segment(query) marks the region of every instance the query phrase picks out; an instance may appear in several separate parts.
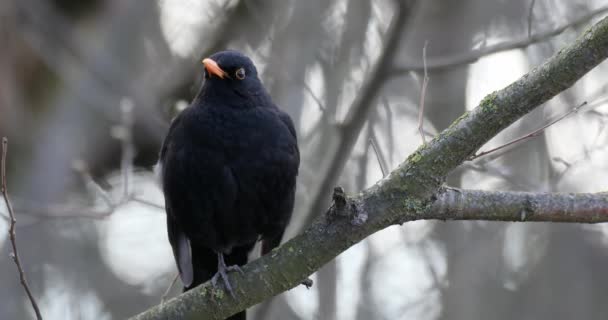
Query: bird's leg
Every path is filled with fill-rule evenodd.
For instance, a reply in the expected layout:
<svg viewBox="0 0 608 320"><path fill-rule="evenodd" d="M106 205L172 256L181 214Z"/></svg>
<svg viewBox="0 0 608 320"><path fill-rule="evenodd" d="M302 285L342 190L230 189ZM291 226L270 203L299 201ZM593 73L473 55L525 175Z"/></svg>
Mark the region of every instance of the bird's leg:
<svg viewBox="0 0 608 320"><path fill-rule="evenodd" d="M217 273L211 279L213 287L217 288L217 281L219 277L221 277L227 290L231 295L232 297L236 299L236 297L229 281L227 273L233 271L237 271L242 274L245 274L238 265L226 266L224 259L223 253L218 252L218 269Z"/></svg>

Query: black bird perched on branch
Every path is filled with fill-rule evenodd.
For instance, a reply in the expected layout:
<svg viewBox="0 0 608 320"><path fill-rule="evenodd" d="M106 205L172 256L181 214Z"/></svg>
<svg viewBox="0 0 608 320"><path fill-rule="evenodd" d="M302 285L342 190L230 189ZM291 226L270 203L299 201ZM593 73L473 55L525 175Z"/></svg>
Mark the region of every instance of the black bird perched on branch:
<svg viewBox="0 0 608 320"><path fill-rule="evenodd" d="M204 60L205 81L193 102L174 119L161 149L158 168L165 197L168 234L185 292L210 279L215 287L218 278L222 279L227 290L234 296L234 292L226 274L247 263L247 256L258 239L262 239L262 255L279 245L293 209L296 180L300 160L295 131L291 118L274 104L258 77L257 70L250 59L237 51L221 51ZM245 319L244 311L229 319Z"/></svg>

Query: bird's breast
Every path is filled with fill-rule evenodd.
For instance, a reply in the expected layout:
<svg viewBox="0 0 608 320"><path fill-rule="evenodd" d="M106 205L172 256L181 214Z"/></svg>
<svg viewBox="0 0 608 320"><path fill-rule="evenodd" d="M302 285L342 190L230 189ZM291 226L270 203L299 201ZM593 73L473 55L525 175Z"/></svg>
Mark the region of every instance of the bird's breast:
<svg viewBox="0 0 608 320"><path fill-rule="evenodd" d="M295 142L281 121L272 110L266 110L262 108L254 108L242 110L236 110L228 108L224 110L214 110L210 108L207 115L203 118L199 126L203 133L198 135L203 141L207 145L211 144L217 148L225 151L228 156L234 157L251 156L251 155L263 157L275 152L279 152L283 149L288 150Z"/></svg>

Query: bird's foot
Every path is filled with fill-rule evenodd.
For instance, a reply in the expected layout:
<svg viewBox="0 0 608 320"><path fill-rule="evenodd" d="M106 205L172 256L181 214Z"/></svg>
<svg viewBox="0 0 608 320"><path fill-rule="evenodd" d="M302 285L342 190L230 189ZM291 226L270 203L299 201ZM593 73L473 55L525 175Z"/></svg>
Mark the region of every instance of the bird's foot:
<svg viewBox="0 0 608 320"><path fill-rule="evenodd" d="M233 265L231 266L227 266L226 269L227 272L232 272L236 271L240 273L242 275L244 275L244 271L241 269L239 265Z"/></svg>
<svg viewBox="0 0 608 320"><path fill-rule="evenodd" d="M217 282L219 278L221 278L227 291L231 294L232 297L236 299L236 296L228 278L228 273L236 271L244 275L244 273L238 265L226 266L222 253L218 253L218 270L211 280L213 287L217 289Z"/></svg>
<svg viewBox="0 0 608 320"><path fill-rule="evenodd" d="M220 278L221 276L222 281L223 281L227 291L228 291L234 299L235 297L236 299L235 294L229 281L227 275L226 269L221 269L213 276L211 280L213 287L217 289L218 288L217 284L218 278Z"/></svg>

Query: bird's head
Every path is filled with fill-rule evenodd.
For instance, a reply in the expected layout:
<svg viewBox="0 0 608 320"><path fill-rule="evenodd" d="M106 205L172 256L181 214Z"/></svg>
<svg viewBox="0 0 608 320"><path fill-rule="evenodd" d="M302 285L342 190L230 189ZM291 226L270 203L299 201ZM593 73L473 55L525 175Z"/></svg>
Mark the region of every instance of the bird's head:
<svg viewBox="0 0 608 320"><path fill-rule="evenodd" d="M205 82L203 85L203 94L209 99L217 99L221 100L223 104L232 106L243 107L255 102L256 99L264 98L267 94L258 76L257 70L250 58L237 51L230 50L218 52L202 60L205 68Z"/></svg>

